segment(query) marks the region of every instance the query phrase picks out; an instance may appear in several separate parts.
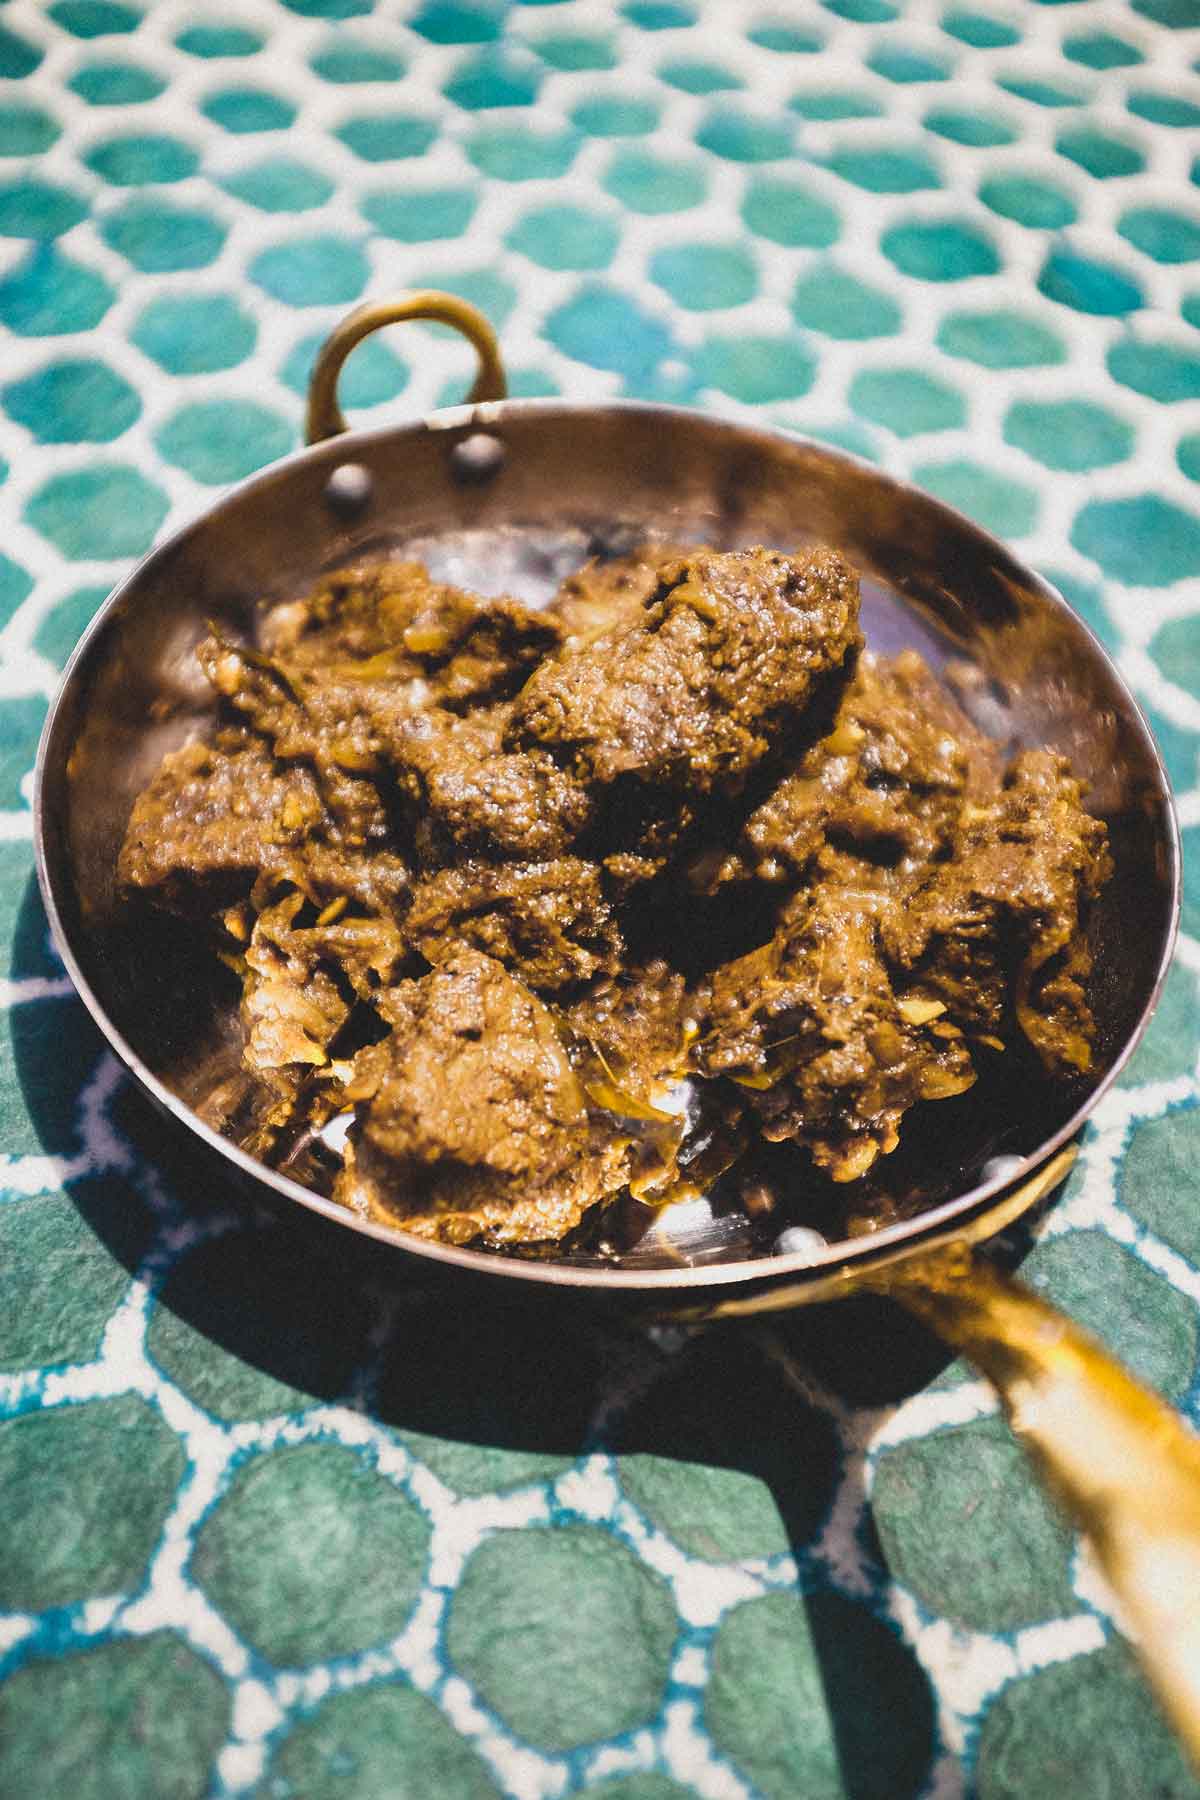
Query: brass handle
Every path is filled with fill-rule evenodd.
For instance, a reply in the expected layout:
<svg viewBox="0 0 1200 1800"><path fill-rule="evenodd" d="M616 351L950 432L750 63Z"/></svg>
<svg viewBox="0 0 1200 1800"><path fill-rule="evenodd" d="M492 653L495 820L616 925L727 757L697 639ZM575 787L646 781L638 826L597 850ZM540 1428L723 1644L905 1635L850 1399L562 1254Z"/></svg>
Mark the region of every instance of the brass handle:
<svg viewBox="0 0 1200 1800"><path fill-rule="evenodd" d="M348 430L347 424L337 400L337 383L346 358L357 345L371 333L390 324L413 320L426 320L448 324L471 341L478 355L478 371L468 399L471 404L506 398L507 381L495 333L485 316L468 302L456 296L435 290L415 290L389 301L369 302L358 307L337 325L323 345L310 378L306 416L306 442L311 445Z"/></svg>
<svg viewBox="0 0 1200 1800"><path fill-rule="evenodd" d="M870 1284L891 1295L974 1362L997 1388L1015 1434L1066 1511L1091 1540L1153 1689L1196 1766L1200 1769L1200 1441L1168 1405L1132 1377L1093 1337L1030 1290L963 1248L883 1272Z"/></svg>

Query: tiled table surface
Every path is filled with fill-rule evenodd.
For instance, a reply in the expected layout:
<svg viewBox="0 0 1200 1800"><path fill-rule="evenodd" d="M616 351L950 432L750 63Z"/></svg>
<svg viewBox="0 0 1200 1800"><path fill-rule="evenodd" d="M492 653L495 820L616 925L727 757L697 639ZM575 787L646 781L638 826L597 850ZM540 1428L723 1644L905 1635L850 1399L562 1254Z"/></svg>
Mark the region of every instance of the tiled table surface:
<svg viewBox="0 0 1200 1800"><path fill-rule="evenodd" d="M504 5L501 0L231 0L218 11L176 0L13 0L0 11L0 610L0 893L11 943L0 1094L0 1796L395 1798L399 1796L818 1797L1198 1794L1143 1694L1086 1557L1038 1495L984 1385L865 1303L740 1333L640 1335L581 1315L511 1316L387 1277L354 1246L271 1223L190 1166L133 1097L62 978L32 884L28 776L47 699L80 628L129 562L228 483L295 445L313 346L348 303L413 283L442 285L480 301L500 328L518 393L658 397L794 426L875 458L975 514L1053 578L1114 650L1158 731L1192 841L1200 821L1200 11L1195 0L1018 5L1012 0L627 0ZM1191 889L1179 959L1151 1036L1095 1121L1065 1195L1041 1223L1025 1270L1195 1418L1200 1285L1200 1112L1196 1111L1200 894ZM357 420L385 422L462 394L470 359L450 340L416 330L357 352L345 388Z"/></svg>

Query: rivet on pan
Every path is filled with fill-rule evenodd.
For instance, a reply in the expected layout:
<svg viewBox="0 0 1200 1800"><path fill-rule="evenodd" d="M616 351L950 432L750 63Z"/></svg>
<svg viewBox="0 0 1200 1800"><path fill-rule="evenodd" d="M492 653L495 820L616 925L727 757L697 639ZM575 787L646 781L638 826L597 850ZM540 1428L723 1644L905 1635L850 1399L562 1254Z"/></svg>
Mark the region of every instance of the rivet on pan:
<svg viewBox="0 0 1200 1800"><path fill-rule="evenodd" d="M372 475L364 465L346 462L335 467L328 478L324 492L325 501L334 512L343 517L355 516L363 511L372 500L374 484Z"/></svg>
<svg viewBox="0 0 1200 1800"><path fill-rule="evenodd" d="M996 1155L984 1163L981 1172L983 1179L988 1182L998 1179L1012 1179L1021 1172L1024 1166L1023 1158L1015 1155Z"/></svg>
<svg viewBox="0 0 1200 1800"><path fill-rule="evenodd" d="M481 483L491 480L500 470L506 459L506 447L500 439L489 433L475 432L460 440L453 448L450 455L451 467L456 478L463 483Z"/></svg>
<svg viewBox="0 0 1200 1800"><path fill-rule="evenodd" d="M817 1230L794 1225L782 1231L773 1243L773 1254L784 1256L802 1256L806 1262L817 1262L822 1252L829 1247L827 1241Z"/></svg>

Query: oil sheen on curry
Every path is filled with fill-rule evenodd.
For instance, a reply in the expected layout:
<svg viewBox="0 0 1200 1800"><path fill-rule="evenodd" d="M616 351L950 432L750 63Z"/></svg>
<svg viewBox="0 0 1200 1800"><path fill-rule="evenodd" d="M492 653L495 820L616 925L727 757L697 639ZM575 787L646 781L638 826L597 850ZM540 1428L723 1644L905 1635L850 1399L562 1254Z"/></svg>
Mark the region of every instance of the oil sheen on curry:
<svg viewBox="0 0 1200 1800"><path fill-rule="evenodd" d="M724 1182L750 1212L797 1215L772 1180L785 1145L802 1192L844 1196L843 1219L915 1116L968 1091L1006 1058L1060 1080L1087 1070L1093 1050L1086 912L1111 871L1106 836L1061 757L992 742L914 652L883 661L863 645L857 573L831 549L718 551L656 547L587 564L543 610L438 584L418 563L392 560L346 568L265 616L255 645L210 635L195 652L220 701L217 729L171 754L133 808L118 867L127 905L164 908L204 933L240 988L244 1070L206 1103L206 1119L264 1160L331 1190L349 1209L429 1239L543 1251Z"/></svg>

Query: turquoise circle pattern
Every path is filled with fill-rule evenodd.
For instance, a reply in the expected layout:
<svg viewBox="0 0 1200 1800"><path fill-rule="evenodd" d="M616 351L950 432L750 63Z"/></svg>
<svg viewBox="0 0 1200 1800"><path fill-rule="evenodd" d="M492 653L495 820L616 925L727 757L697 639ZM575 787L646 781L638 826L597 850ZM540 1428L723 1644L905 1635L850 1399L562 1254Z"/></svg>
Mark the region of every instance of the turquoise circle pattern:
<svg viewBox="0 0 1200 1800"><path fill-rule="evenodd" d="M301 441L305 385L324 334L351 305L412 285L444 285L490 310L509 352L514 394L664 400L813 435L931 490L1013 543L1110 645L1146 710L1177 789L1186 849L1183 938L1156 1023L1089 1134L1065 1194L1036 1228L1026 1271L1200 1422L1200 152L1200 13L1194 0L996 6L983 0L242 0L214 8L139 0L8 0L0 17L0 894L12 947L0 994L0 1263L22 1300L0 1310L0 1490L22 1496L19 1531L0 1535L0 1788L245 1800L452 1800L733 1800L1041 1793L1068 1767L1079 1791L1200 1797L1155 1717L1086 1558L1039 1497L983 1383L885 1320L781 1321L722 1341L581 1318L566 1341L540 1318L448 1317L435 1290L343 1279L228 1192L200 1193L168 1142L138 1124L128 1088L89 1030L51 945L32 881L30 769L58 673L104 594L157 539ZM378 427L463 398L473 359L448 332L410 328L371 338L348 361L341 397L355 424ZM139 1457L135 1507L112 1517L127 1445ZM371 1565L373 1532L391 1533L379 1582L341 1578Z"/></svg>

